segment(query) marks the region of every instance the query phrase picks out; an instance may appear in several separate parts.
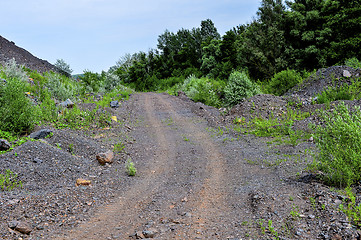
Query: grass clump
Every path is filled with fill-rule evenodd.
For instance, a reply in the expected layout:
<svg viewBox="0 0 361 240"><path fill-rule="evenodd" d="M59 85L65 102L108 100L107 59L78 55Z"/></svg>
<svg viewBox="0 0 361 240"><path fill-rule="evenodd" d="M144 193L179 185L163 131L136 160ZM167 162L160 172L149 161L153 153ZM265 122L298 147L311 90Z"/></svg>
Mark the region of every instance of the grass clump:
<svg viewBox="0 0 361 240"><path fill-rule="evenodd" d="M361 114L360 107L355 107L355 111L351 113L348 107L343 102L338 105L334 111L330 112L324 112L320 115L324 123L316 128L316 131L314 135L319 151L313 166L323 172L325 181L329 184L342 187L343 186L349 186L361 180Z"/></svg>
<svg viewBox="0 0 361 240"><path fill-rule="evenodd" d="M22 187L22 182L16 178L19 176L8 169L6 169L4 174L0 174L0 189L4 191L10 191L15 188L18 187Z"/></svg>
<svg viewBox="0 0 361 240"><path fill-rule="evenodd" d="M135 176L137 171L132 160L130 159L132 158L128 158L127 162L126 163L126 172L128 175L129 176Z"/></svg>

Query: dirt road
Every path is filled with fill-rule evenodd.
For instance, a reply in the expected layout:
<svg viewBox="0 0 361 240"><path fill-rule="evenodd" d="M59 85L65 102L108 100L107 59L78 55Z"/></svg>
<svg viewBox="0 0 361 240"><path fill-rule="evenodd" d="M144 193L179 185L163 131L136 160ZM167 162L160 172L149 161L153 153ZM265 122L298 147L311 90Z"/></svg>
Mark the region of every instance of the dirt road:
<svg viewBox="0 0 361 240"><path fill-rule="evenodd" d="M178 97L153 93L139 93L134 95L118 109L107 109L121 121L109 129L76 130L52 128L53 136L45 141L29 141L10 152L0 156L0 164L19 173L24 182L23 188L10 192L0 192L0 217L5 220L0 223L0 239L70 239L74 240L93 239L140 239L144 238L163 239L358 239L358 233L339 209L343 196L309 177L304 169L312 159L310 153L316 149L312 142L300 142L294 146L279 139L261 138L240 133L224 123L217 110L191 101L183 96ZM117 153L113 164L100 166L95 157L96 153L114 148L119 142L126 150ZM130 157L137 167L137 174L134 178L126 175L123 164ZM13 220L28 224L31 234L22 234L12 229ZM91 186L76 186L75 182L79 177L91 180ZM74 152L70 153L66 147L72 144Z"/></svg>
<svg viewBox="0 0 361 240"><path fill-rule="evenodd" d="M98 209L94 217L68 232L57 239L126 239L130 237L138 238L154 233L155 239L238 239L243 237L262 238L262 221L265 227L270 219L277 228L290 226L287 217L294 206L304 206L303 188L294 183L284 182L288 171L279 171L260 163L260 159L266 159L270 162L275 160L271 149L263 142L250 136L242 136L237 139L228 139L212 130L207 127L206 121L193 113L183 100L164 94L144 93L133 97L133 103L140 121L134 128L133 135L136 140L133 160L138 168L138 173L131 185L122 191L113 203ZM288 234L293 235L290 228Z"/></svg>

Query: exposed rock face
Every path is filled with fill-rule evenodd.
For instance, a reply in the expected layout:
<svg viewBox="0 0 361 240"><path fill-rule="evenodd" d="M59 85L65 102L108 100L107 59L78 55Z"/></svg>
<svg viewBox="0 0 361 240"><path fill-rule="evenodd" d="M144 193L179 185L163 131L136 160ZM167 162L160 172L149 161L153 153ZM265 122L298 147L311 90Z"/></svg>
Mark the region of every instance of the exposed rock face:
<svg viewBox="0 0 361 240"><path fill-rule="evenodd" d="M37 70L39 72L45 72L49 71L60 72L58 68L51 64L47 61L40 59L34 56L30 53L24 49L17 46L16 46L14 42L9 41L1 36L0 37L0 65L14 58L17 63L33 70Z"/></svg>

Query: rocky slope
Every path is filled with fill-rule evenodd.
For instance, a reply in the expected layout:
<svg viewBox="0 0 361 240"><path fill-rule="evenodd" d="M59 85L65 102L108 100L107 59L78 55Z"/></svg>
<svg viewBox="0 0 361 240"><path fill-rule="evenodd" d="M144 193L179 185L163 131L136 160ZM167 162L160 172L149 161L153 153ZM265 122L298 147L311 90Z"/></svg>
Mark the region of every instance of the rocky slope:
<svg viewBox="0 0 361 240"><path fill-rule="evenodd" d="M48 61L40 59L36 57L26 50L22 48L17 46L14 42L8 40L1 36L0 37L0 64L2 64L14 58L17 63L26 67L33 70L37 70L39 72L53 71L58 72L59 70L53 65L48 62Z"/></svg>

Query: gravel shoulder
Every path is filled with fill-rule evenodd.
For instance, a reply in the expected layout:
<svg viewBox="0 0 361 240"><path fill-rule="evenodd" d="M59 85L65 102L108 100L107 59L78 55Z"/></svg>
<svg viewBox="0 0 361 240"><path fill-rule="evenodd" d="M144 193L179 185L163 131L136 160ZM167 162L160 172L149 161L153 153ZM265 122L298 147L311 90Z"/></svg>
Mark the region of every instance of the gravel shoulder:
<svg viewBox="0 0 361 240"><path fill-rule="evenodd" d="M138 239L147 237L158 239L359 239L359 234L338 210L338 205L342 203L343 196L314 180L304 169L312 159L312 152L316 151L313 142L303 142L294 146L276 143L270 138L261 138L224 130L230 128L218 110L192 101L182 95L178 97L153 93L140 93L133 96L113 113L120 121L111 128L88 131L61 130L53 129L53 136L43 141L30 141L8 153L0 156L0 168L15 171L24 183L23 188L8 192L0 192L0 239ZM115 162L102 166L95 159L96 154L113 148L119 141L125 145L124 151L115 154ZM22 234L9 228L9 222L15 220L27 223L32 230L30 235ZM136 177L127 177L124 166L130 157L138 170ZM78 177L92 181L91 186L74 186ZM69 144L73 144L75 152L69 153Z"/></svg>

